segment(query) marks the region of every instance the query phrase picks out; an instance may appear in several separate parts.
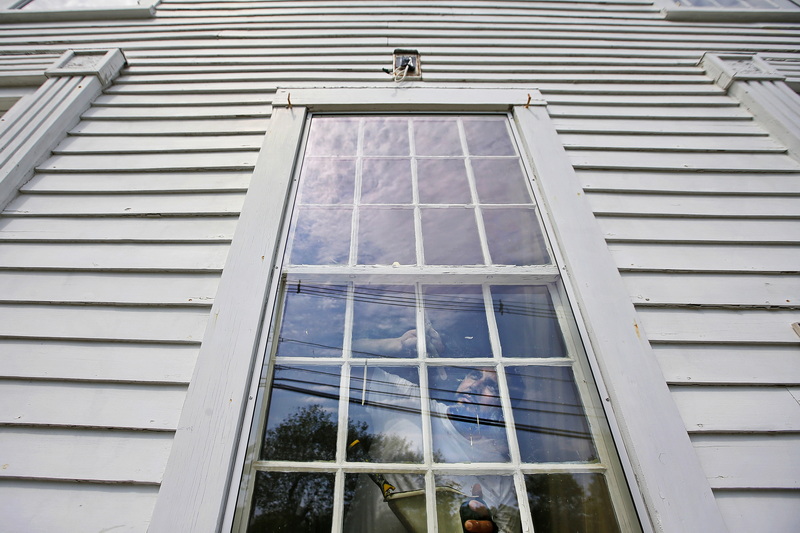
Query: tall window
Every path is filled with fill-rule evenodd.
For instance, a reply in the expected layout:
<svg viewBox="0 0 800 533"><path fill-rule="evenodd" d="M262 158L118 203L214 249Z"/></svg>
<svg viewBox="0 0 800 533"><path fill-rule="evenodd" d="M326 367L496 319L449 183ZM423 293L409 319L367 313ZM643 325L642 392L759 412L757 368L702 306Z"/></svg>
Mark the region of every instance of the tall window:
<svg viewBox="0 0 800 533"><path fill-rule="evenodd" d="M587 363L508 117L504 115L440 116L317 116L310 120L270 336L269 353L263 372L235 527L242 531L461 532L466 522L503 532L540 531L564 533L633 531L639 528Z"/></svg>

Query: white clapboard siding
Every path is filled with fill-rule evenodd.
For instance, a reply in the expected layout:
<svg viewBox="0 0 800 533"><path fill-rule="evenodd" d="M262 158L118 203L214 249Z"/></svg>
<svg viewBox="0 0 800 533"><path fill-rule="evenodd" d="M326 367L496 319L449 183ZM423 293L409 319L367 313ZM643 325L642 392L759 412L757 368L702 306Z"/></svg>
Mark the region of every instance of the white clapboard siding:
<svg viewBox="0 0 800 533"><path fill-rule="evenodd" d="M99 120L143 120L167 118L193 118L244 117L248 118L253 117L268 118L271 114L271 106L261 105L247 105L205 106L197 105L190 108L186 107L171 108L153 107L118 107L114 106L92 107L83 114L83 118Z"/></svg>
<svg viewBox="0 0 800 533"><path fill-rule="evenodd" d="M760 490L756 491L734 490L718 490L715 493L718 505L724 516L730 533L773 533L777 531L796 531L800 525L797 510L800 505L800 491Z"/></svg>
<svg viewBox="0 0 800 533"><path fill-rule="evenodd" d="M800 489L800 459L797 454L800 444L800 436L775 434L747 436L713 435L693 435L692 440L701 463L713 488L720 489Z"/></svg>
<svg viewBox="0 0 800 533"><path fill-rule="evenodd" d="M684 192L728 194L773 194L800 195L800 182L795 174L772 174L766 173L750 174L741 172L704 174L678 174L667 172L608 172L600 170L586 170L578 172L583 188L588 191L608 192L615 191L640 192ZM747 143L754 138L746 138ZM641 142L649 142L646 138ZM691 142L692 137L686 141Z"/></svg>
<svg viewBox="0 0 800 533"><path fill-rule="evenodd" d="M792 385L800 385L800 368L796 346L764 345L757 346L722 344L655 344L653 347L667 382L674 384L748 384L771 385L775 384Z"/></svg>
<svg viewBox="0 0 800 533"><path fill-rule="evenodd" d="M151 274L147 276L131 273L51 272L0 271L0 302L39 303L68 303L122 305L185 306L210 306L213 301L219 279L217 273L195 274Z"/></svg>
<svg viewBox="0 0 800 533"><path fill-rule="evenodd" d="M55 270L99 270L142 271L221 271L229 248L229 242L208 244L88 244L77 246L66 243L7 243L0 245L0 269L6 268L19 269L23 268Z"/></svg>
<svg viewBox="0 0 800 533"><path fill-rule="evenodd" d="M12 380L0 380L0 424L19 426L42 426L131 429L142 430L175 431L186 389L183 385L103 384Z"/></svg>
<svg viewBox="0 0 800 533"><path fill-rule="evenodd" d="M159 215L230 215L239 213L244 197L244 193L195 193L131 194L101 194L84 196L52 194L21 194L7 206L5 213L11 216L34 215L144 215L152 214Z"/></svg>
<svg viewBox="0 0 800 533"><path fill-rule="evenodd" d="M123 532L146 532L159 488L151 485L107 484L19 480L0 480L0 500L5 511L4 526L13 531L43 532L48 531L98 531L109 530Z"/></svg>
<svg viewBox="0 0 800 533"><path fill-rule="evenodd" d="M629 216L603 216L598 216L598 222L609 242L697 243L788 244L800 242L800 220L788 219L750 218L696 218L638 217L634 219Z"/></svg>
<svg viewBox="0 0 800 533"><path fill-rule="evenodd" d="M80 216L76 217L58 216L10 216L6 214L0 217L0 242L35 242L42 241L57 242L64 241L68 242L127 243L135 242L152 243L204 243L208 242L225 243L232 239L237 221L237 216L187 217L138 216L134 217L103 217L102 226L95 217Z"/></svg>
<svg viewBox="0 0 800 533"><path fill-rule="evenodd" d="M58 173L39 172L19 190L48 193L105 192L163 192L196 191L202 192L213 191L221 192L246 191L252 174L248 169L240 171L187 172L135 173L131 172L119 173L72 173L68 174ZM197 141L202 144L201 137Z"/></svg>
<svg viewBox="0 0 800 533"><path fill-rule="evenodd" d="M240 151L259 150L262 134L244 135L205 136L198 138L193 138L157 135L144 137L140 136L111 135L105 136L72 136L66 139L55 148L53 153L60 155L88 153L98 154L123 152L128 153L148 152L157 151L161 153L172 152Z"/></svg>
<svg viewBox="0 0 800 533"><path fill-rule="evenodd" d="M74 172L79 171L158 171L167 169L204 171L209 170L235 170L252 169L257 153L253 152L230 152L221 151L190 154L183 153L177 154L147 153L147 155L131 154L111 155L107 154L91 155L55 155L43 163L39 168L46 171Z"/></svg>
<svg viewBox="0 0 800 533"><path fill-rule="evenodd" d="M686 309L639 307L639 316L651 342L706 342L792 344L800 347L800 339L792 329L791 324L797 321L798 314L797 310L709 309Z"/></svg>
<svg viewBox="0 0 800 533"><path fill-rule="evenodd" d="M88 382L92 381L108 383L115 382L189 384L199 348L193 345L174 345L147 343L52 341L37 339L0 339L0 374L10 378Z"/></svg>
<svg viewBox="0 0 800 533"><path fill-rule="evenodd" d="M687 119L691 120L700 119L719 120L723 121L727 120L736 121L749 118L746 112L737 107L708 107L698 108L694 106L689 107L673 106L664 107L644 106L619 106L557 105L552 104L547 106L549 113L556 119L577 117L593 119L605 117L619 119L638 119L643 118L656 120L661 119Z"/></svg>
<svg viewBox="0 0 800 533"><path fill-rule="evenodd" d="M662 272L692 271L743 272L800 273L800 248L796 245L764 245L750 244L743 246L732 244L712 244L663 244L641 243L610 243L609 248L620 269L624 271L643 270Z"/></svg>
<svg viewBox="0 0 800 533"><path fill-rule="evenodd" d="M580 149L584 150L595 149L601 150L610 149L636 150L645 151L663 150L689 152L723 152L746 151L780 153L784 153L787 149L765 135L761 137L743 137L707 135L695 137L689 137L685 135L653 135L643 138L639 135L633 135L563 134L561 138L565 146L570 149Z"/></svg>
<svg viewBox="0 0 800 533"><path fill-rule="evenodd" d="M554 122L559 132L566 133L579 133L596 134L600 133L627 134L668 134L690 136L689 139L703 135L722 135L726 136L751 135L763 135L763 131L751 120L732 120L728 121L710 120L689 120L681 121L638 119L615 119L611 120L568 118L557 118Z"/></svg>
<svg viewBox="0 0 800 533"><path fill-rule="evenodd" d="M0 308L0 337L87 340L119 340L137 342L166 342L196 344L201 341L208 315L207 308L165 308L149 309L137 307L56 305L33 304L2 304Z"/></svg>
<svg viewBox="0 0 800 533"><path fill-rule="evenodd" d="M771 432L797 432L800 428L800 410L797 403L797 387L793 396L791 388L779 386L771 387L745 387L671 386L673 396L689 431L695 433L713 432L736 433Z"/></svg>
<svg viewBox="0 0 800 533"><path fill-rule="evenodd" d="M172 434L168 432L81 430L54 428L5 428L0 434L0 448L15 459L0 469L0 478L47 479L56 479L68 481L81 481L122 482L153 485L159 484L171 448Z"/></svg>
<svg viewBox="0 0 800 533"><path fill-rule="evenodd" d="M765 170L773 172L800 172L800 164L783 154L745 153L723 153L717 154L686 152L682 153L668 152L650 153L642 151L598 151L575 150L570 152L570 157L576 168L634 169L688 171L752 171Z"/></svg>
<svg viewBox="0 0 800 533"><path fill-rule="evenodd" d="M697 274L683 274L635 273L631 272L623 276L634 304L651 306L666 305L744 306L759 307L800 307L800 287L797 276L763 275Z"/></svg>
<svg viewBox="0 0 800 533"><path fill-rule="evenodd" d="M114 121L90 120L81 121L72 131L73 134L91 135L117 135L123 132L127 135L144 135L177 134L195 135L220 134L217 132L264 133L268 122L264 119L240 118L226 118L218 120L205 120L175 119L152 121L133 122L121 120Z"/></svg>
<svg viewBox="0 0 800 533"><path fill-rule="evenodd" d="M613 193L593 192L587 195L594 212L601 215L641 215L658 216L705 217L792 218L800 220L800 203L794 197L772 196L734 196L722 197L715 195L644 194L634 193L617 194Z"/></svg>

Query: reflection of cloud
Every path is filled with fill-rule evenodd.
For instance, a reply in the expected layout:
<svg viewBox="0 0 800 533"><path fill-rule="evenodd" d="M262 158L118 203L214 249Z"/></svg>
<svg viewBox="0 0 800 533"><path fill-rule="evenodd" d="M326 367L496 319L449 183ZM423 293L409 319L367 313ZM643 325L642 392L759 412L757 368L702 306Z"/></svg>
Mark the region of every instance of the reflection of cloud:
<svg viewBox="0 0 800 533"><path fill-rule="evenodd" d="M292 264L347 264L349 255L350 241L351 209L343 208L301 208L295 224L290 260Z"/></svg>
<svg viewBox="0 0 800 533"><path fill-rule="evenodd" d="M408 209L397 209L363 208L360 212L359 223L358 264L392 264L396 262L403 264L416 264L415 241L413 218L413 211Z"/></svg>

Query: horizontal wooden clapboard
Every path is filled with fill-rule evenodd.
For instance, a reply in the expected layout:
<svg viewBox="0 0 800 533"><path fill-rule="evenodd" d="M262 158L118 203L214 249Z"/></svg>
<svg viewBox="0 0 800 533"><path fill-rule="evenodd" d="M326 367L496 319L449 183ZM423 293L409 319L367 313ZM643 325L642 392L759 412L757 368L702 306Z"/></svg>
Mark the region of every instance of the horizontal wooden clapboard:
<svg viewBox="0 0 800 533"><path fill-rule="evenodd" d="M182 345L151 343L139 343L26 339L0 339L0 374L6 377L37 380L116 382L189 384L199 348L195 345Z"/></svg>

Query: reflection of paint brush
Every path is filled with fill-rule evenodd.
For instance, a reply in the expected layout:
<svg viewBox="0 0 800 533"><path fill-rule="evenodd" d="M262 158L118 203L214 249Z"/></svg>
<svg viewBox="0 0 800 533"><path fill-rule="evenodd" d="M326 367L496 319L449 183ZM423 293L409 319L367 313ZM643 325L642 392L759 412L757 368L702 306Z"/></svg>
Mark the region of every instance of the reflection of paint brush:
<svg viewBox="0 0 800 533"><path fill-rule="evenodd" d="M382 493L385 500L396 488L388 482L382 474L378 473L369 473L367 474L374 483L379 487ZM359 456L363 462L371 462L368 454L363 445L359 439L356 439L348 445L348 451L353 453L354 455L360 450ZM354 459L358 457L350 457Z"/></svg>

